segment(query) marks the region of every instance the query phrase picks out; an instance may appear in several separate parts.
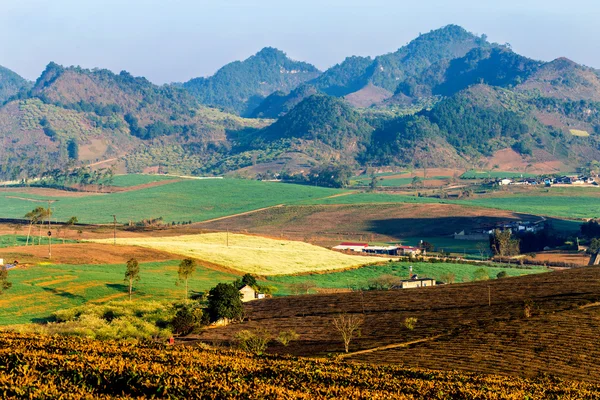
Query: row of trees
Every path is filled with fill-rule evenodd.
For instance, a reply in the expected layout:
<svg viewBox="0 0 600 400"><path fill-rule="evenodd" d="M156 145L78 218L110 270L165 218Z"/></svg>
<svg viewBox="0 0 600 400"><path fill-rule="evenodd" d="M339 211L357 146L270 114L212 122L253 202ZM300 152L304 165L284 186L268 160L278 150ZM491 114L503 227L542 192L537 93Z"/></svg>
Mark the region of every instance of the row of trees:
<svg viewBox="0 0 600 400"><path fill-rule="evenodd" d="M99 187L112 186L114 179L114 170L111 168L104 168L96 170L91 170L88 166L79 168L63 170L59 169L55 169L44 172L41 177L41 181L42 185L64 187L74 185L80 185L84 187L90 185L98 185Z"/></svg>

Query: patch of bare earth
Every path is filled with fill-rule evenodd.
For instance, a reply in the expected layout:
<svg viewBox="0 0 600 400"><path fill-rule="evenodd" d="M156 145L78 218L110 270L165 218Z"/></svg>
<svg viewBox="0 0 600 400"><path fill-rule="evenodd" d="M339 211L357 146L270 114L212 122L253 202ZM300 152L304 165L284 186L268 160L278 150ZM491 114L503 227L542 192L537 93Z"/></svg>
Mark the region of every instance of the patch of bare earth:
<svg viewBox="0 0 600 400"><path fill-rule="evenodd" d="M115 264L124 263L133 256L140 262L161 261L172 260L180 257L169 253L133 246L117 246L105 244L86 243L68 244L56 244L52 245L52 256L50 260L48 257L48 251L47 238L43 238L42 245L30 246L24 246L0 249L0 258L4 258L7 261L17 260L21 263L32 264L51 261L51 263L80 265L85 264Z"/></svg>
<svg viewBox="0 0 600 400"><path fill-rule="evenodd" d="M536 217L499 210L495 210L450 204L367 204L357 205L285 206L217 221L200 224L203 228L221 231L228 230L243 233L256 234L303 241L324 246L330 246L346 240L381 242L397 241L403 238L419 236L425 237L444 236L463 230L469 230L496 223L514 219L539 219Z"/></svg>

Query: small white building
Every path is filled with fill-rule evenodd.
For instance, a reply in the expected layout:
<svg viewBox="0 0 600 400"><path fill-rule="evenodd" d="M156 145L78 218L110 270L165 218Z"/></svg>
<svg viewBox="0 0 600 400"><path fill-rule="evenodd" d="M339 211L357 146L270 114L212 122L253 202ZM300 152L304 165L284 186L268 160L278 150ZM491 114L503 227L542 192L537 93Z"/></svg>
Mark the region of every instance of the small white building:
<svg viewBox="0 0 600 400"><path fill-rule="evenodd" d="M502 186L509 185L513 183L513 181L512 179L504 178L506 179L502 179L497 183Z"/></svg>
<svg viewBox="0 0 600 400"><path fill-rule="evenodd" d="M241 294L241 298L242 302L246 302L265 298L265 294L264 293L260 293L250 286L246 285L239 290Z"/></svg>
<svg viewBox="0 0 600 400"><path fill-rule="evenodd" d="M241 292L241 298L242 302L246 302L254 300L257 298L257 291L250 286L246 285L239 290L240 294Z"/></svg>
<svg viewBox="0 0 600 400"><path fill-rule="evenodd" d="M396 289L417 288L421 287L436 286L436 280L431 278L415 278L407 280L402 280L399 285L398 285L393 288Z"/></svg>

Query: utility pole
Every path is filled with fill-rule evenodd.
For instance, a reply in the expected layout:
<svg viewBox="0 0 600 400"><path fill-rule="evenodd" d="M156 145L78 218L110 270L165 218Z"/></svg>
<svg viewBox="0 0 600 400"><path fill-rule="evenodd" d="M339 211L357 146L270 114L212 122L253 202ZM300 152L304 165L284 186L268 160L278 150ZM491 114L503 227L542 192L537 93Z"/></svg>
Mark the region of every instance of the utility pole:
<svg viewBox="0 0 600 400"><path fill-rule="evenodd" d="M488 284L488 306L491 306L491 288Z"/></svg>
<svg viewBox="0 0 600 400"><path fill-rule="evenodd" d="M227 229L226 240L226 247L229 247L229 229Z"/></svg>
<svg viewBox="0 0 600 400"><path fill-rule="evenodd" d="M47 211L48 225L49 253L49 259L51 259L51 254L52 246L51 248L52 242L51 223L51 200L48 200L48 209Z"/></svg>
<svg viewBox="0 0 600 400"><path fill-rule="evenodd" d="M112 215L113 217L113 244L116 245L116 223L117 225L116 215Z"/></svg>
<svg viewBox="0 0 600 400"><path fill-rule="evenodd" d="M34 202L41 203L48 203L47 213L48 225L48 229L49 247L49 251L48 256L50 260L51 258L51 219L50 215L51 209L51 204L58 201L54 199L42 200L34 199L19 197L14 197L15 199ZM43 224L43 217L40 223L40 239L39 243L41 246L41 231L43 228L44 222Z"/></svg>

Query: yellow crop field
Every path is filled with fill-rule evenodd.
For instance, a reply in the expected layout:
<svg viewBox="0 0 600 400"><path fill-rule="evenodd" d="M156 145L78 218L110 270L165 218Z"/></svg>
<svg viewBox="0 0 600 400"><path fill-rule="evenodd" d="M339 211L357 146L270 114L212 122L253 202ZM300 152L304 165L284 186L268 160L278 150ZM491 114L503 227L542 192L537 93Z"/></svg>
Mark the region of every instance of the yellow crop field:
<svg viewBox="0 0 600 400"><path fill-rule="evenodd" d="M587 131L574 129L570 129L570 133L574 136L581 137L589 137L590 135Z"/></svg>
<svg viewBox="0 0 600 400"><path fill-rule="evenodd" d="M180 255L199 259L240 271L261 275L275 275L334 270L361 266L369 263L369 259L365 257L346 255L320 247L297 241L278 240L246 235L221 233L204 234L167 237L127 238L117 239L117 244L138 246L160 250ZM93 242L102 243L112 243L113 239L100 239Z"/></svg>

